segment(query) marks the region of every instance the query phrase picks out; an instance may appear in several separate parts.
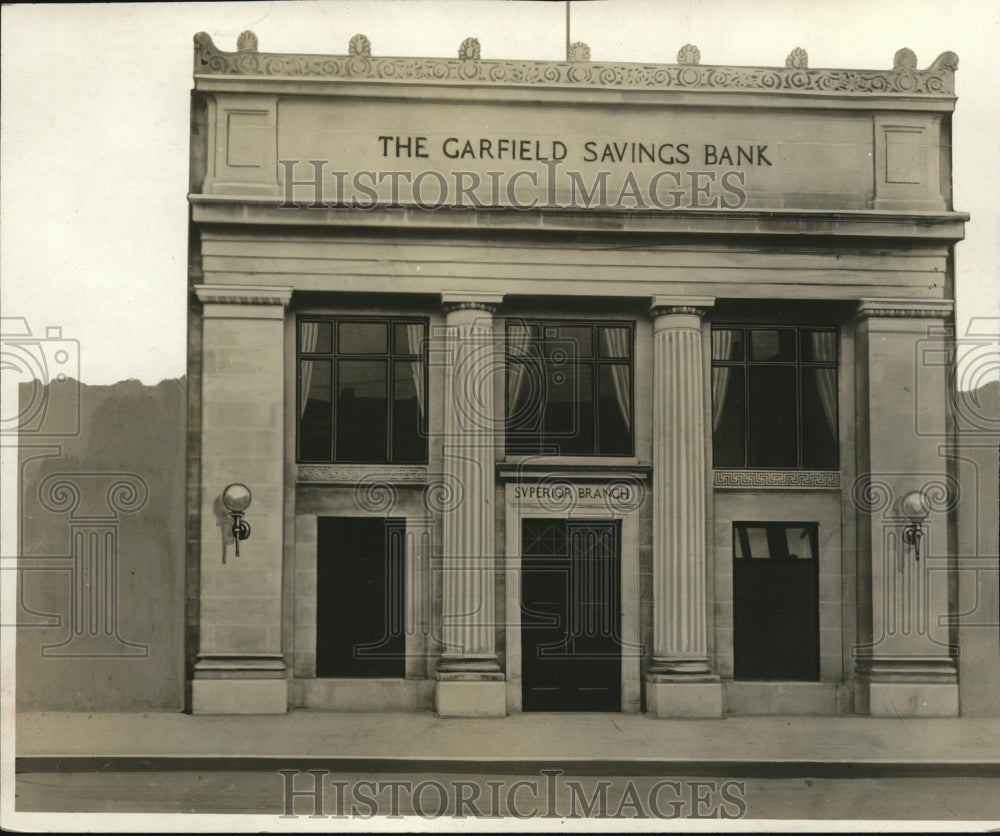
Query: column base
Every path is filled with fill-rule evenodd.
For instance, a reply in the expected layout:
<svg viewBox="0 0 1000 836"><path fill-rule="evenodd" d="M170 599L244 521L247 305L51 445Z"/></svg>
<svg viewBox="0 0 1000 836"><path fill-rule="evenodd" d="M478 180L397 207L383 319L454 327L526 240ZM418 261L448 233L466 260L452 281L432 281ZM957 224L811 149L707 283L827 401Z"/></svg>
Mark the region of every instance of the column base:
<svg viewBox="0 0 1000 836"><path fill-rule="evenodd" d="M227 678L225 679L196 679L192 681L192 714L282 714L287 712L287 679L247 679Z"/></svg>
<svg viewBox="0 0 1000 836"><path fill-rule="evenodd" d="M438 715L444 717L506 717L506 686L502 674L486 679L467 674L449 675L441 673L435 688L435 710Z"/></svg>
<svg viewBox="0 0 1000 836"><path fill-rule="evenodd" d="M285 667L281 654L260 654L248 655L217 653L201 653L196 663L192 685L192 714L269 714L286 713L288 704L288 685L285 675Z"/></svg>
<svg viewBox="0 0 1000 836"><path fill-rule="evenodd" d="M956 669L951 659L898 657L859 660L855 693L856 713L879 717L955 717L959 715L959 694Z"/></svg>
<svg viewBox="0 0 1000 836"><path fill-rule="evenodd" d="M646 698L646 713L655 718L721 718L723 714L723 690L721 680L716 676L708 675L696 677L690 676L677 676L647 675L645 692Z"/></svg>

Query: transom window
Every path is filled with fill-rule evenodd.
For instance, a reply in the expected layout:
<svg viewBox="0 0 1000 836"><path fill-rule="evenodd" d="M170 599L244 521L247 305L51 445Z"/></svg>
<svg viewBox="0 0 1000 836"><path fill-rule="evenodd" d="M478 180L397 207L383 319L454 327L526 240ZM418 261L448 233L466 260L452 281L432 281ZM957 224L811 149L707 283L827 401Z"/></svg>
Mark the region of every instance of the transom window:
<svg viewBox="0 0 1000 836"><path fill-rule="evenodd" d="M719 325L712 329L712 389L713 461L716 468L779 468L834 469L838 468L837 353L837 333L835 328L784 326L743 326Z"/></svg>
<svg viewBox="0 0 1000 836"><path fill-rule="evenodd" d="M301 318L298 323L298 460L305 462L408 463L426 462L426 320L413 318L316 318Z"/></svg>
<svg viewBox="0 0 1000 836"><path fill-rule="evenodd" d="M507 360L506 435L507 452L515 454L580 455L631 455L633 450L633 328L631 323L606 323L514 320L507 322L506 337Z"/></svg>

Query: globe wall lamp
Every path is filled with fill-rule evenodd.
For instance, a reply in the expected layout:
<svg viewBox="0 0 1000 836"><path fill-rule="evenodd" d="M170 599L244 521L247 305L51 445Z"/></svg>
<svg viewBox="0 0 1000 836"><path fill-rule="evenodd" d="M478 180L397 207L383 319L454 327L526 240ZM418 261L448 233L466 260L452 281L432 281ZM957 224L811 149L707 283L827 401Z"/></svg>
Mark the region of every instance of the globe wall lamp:
<svg viewBox="0 0 1000 836"><path fill-rule="evenodd" d="M920 560L920 546L923 535L923 522L927 518L929 510L926 500L922 491L916 490L906 494L900 501L900 509L902 516L909 520L909 524L904 529L902 533L902 541L905 545L913 547L916 561Z"/></svg>
<svg viewBox="0 0 1000 836"><path fill-rule="evenodd" d="M227 486L223 492L222 497L223 503L233 520L231 531L235 542L235 556L240 556L239 545L241 540L245 540L250 536L251 530L249 523L244 520L244 512L251 503L252 495L248 487L240 483L234 483Z"/></svg>

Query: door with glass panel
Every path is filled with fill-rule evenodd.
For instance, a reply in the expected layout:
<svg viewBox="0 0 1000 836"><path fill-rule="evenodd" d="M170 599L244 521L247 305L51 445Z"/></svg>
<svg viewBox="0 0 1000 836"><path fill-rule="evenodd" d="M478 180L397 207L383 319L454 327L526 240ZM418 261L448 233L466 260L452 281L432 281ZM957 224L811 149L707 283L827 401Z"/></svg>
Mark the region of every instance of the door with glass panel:
<svg viewBox="0 0 1000 836"><path fill-rule="evenodd" d="M738 522L733 524L734 618L734 675L736 680L778 680L815 681L819 679L818 532L818 524L795 522Z"/></svg>
<svg viewBox="0 0 1000 836"><path fill-rule="evenodd" d="M525 519L522 523L521 610L523 705L525 711L621 711L621 670L620 521L599 520Z"/></svg>

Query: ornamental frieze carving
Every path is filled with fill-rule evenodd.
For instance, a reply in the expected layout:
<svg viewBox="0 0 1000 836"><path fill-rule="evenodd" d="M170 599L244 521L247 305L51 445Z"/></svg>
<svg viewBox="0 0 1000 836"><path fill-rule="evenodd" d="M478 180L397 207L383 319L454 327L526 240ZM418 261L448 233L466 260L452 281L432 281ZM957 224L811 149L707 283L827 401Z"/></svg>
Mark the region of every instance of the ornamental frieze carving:
<svg viewBox="0 0 1000 836"><path fill-rule="evenodd" d="M806 470L786 471L762 470L725 470L715 469L714 474L714 488L743 489L791 488L798 489L836 489L840 487L840 473L836 471L810 471Z"/></svg>
<svg viewBox="0 0 1000 836"><path fill-rule="evenodd" d="M916 62L903 49L897 54L893 70L810 69L806 67L765 68L700 65L696 47L689 45L681 49L685 64L593 63L577 57L563 62L418 58L371 58L371 42L362 34L351 39L348 56L334 56L220 51L205 32L195 35L195 75L253 75L275 77L311 77L350 81L405 81L465 84L548 85L645 89L720 90L745 90L754 92L952 96L958 59L954 52L944 52L924 71L909 67Z"/></svg>

